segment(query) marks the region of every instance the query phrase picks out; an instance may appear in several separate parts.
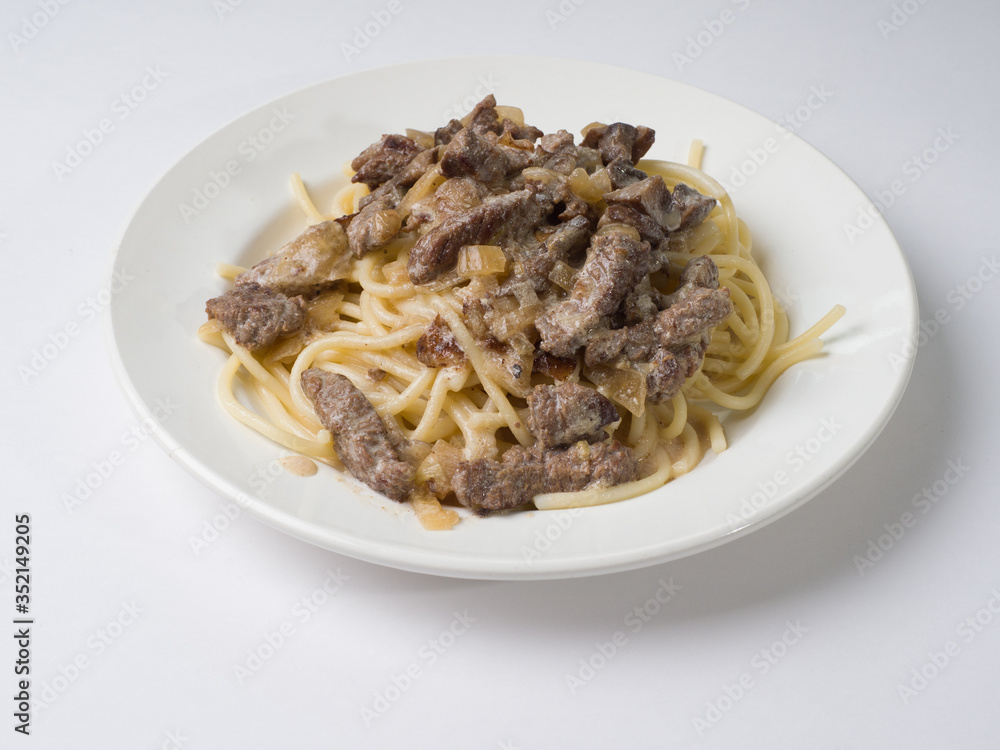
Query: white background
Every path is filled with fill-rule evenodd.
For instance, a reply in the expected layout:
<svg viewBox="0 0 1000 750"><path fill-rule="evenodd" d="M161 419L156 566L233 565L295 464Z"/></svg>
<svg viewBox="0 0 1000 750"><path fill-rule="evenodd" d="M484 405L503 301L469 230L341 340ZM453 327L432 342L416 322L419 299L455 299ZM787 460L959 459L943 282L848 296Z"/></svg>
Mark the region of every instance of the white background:
<svg viewBox="0 0 1000 750"><path fill-rule="evenodd" d="M95 2L15 1L0 12L0 250L3 254L2 452L6 488L0 520L0 619L14 632L14 514L32 515L31 737L14 733L15 647L0 633L0 746L47 748L437 747L456 748L883 748L996 748L1000 732L1000 562L995 394L997 293L996 186L1000 9L990 2L689 2L415 2L332 2ZM922 339L912 380L893 420L865 456L834 485L790 516L720 548L655 568L589 579L509 583L442 579L381 568L309 546L243 515L213 537L223 501L176 466L152 440L126 437L137 425L112 377L98 316L109 253L132 210L157 179L193 146L233 118L293 89L358 70L432 57L498 53L550 55L612 63L678 79L734 100L776 120L800 112L794 131L836 161L874 200L897 183L897 195L884 212L912 267L924 320L947 320ZM70 174L53 168L104 117L114 128ZM116 449L125 458L82 504L66 507L75 487ZM347 49L374 13L392 19L355 54ZM666 581L677 593L641 620L632 612L656 595ZM125 118L121 98L145 79L154 86ZM32 357L55 340L61 351L30 374ZM926 170L912 160L927 151ZM816 90L826 101L809 109Z"/></svg>

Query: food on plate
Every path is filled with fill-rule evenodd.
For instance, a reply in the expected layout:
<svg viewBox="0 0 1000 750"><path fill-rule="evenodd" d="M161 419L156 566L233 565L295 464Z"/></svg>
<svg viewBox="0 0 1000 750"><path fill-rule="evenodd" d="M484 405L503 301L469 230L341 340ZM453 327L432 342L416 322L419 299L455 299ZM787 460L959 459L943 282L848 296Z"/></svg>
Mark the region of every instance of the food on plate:
<svg viewBox="0 0 1000 750"><path fill-rule="evenodd" d="M321 213L296 175L292 185L310 224L299 236L249 269L222 267L233 288L207 302L208 320L199 335L230 353L219 380L219 400L230 414L296 453L328 462L394 501L409 502L426 528L446 528L457 522L456 503L483 515L533 506L542 509L595 505L643 494L694 468L709 447L717 453L727 446L717 411L753 409L785 368L820 351L820 336L844 311L839 306L799 337L789 340L789 323L752 255L750 234L721 185L700 171L700 146L687 165L643 159L656 138L652 128L621 123L586 125L579 141L565 130L548 133L526 123L520 109L498 106L491 94L464 117L434 130L382 135L344 169L352 181L335 196L331 212ZM254 409L236 396L252 394Z"/></svg>

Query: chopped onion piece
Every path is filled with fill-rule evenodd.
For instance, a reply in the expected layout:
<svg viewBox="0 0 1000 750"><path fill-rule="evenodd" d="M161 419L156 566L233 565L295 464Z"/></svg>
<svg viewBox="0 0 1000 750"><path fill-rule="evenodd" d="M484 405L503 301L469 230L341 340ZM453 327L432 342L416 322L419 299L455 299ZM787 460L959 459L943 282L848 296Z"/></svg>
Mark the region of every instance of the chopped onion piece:
<svg viewBox="0 0 1000 750"><path fill-rule="evenodd" d="M501 123L505 119L511 119L517 126L521 127L525 124L523 111L519 107L499 105L494 108Z"/></svg>
<svg viewBox="0 0 1000 750"><path fill-rule="evenodd" d="M564 290L569 291L573 288L578 271L561 260L556 262L553 268L548 275L549 280Z"/></svg>
<svg viewBox="0 0 1000 750"><path fill-rule="evenodd" d="M501 247L493 245L468 245L459 250L457 270L459 275L468 278L475 276L491 275L505 272L507 259Z"/></svg>
<svg viewBox="0 0 1000 750"><path fill-rule="evenodd" d="M646 398L647 388L645 375L630 368L620 369L605 366L589 367L584 366L584 375L597 386L597 390L609 399L622 405L634 415L638 416L644 413L646 405Z"/></svg>

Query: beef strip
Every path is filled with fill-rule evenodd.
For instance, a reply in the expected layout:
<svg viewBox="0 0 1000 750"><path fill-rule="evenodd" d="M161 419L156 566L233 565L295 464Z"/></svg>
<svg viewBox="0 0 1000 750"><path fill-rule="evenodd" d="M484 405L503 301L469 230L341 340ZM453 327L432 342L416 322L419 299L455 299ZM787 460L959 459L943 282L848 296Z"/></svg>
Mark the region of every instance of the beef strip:
<svg viewBox="0 0 1000 750"><path fill-rule="evenodd" d="M646 377L647 400L657 404L666 402L673 398L682 388L686 378L685 371L681 366L676 357L669 349L661 348L656 352L651 361L651 368Z"/></svg>
<svg viewBox="0 0 1000 750"><path fill-rule="evenodd" d="M454 136L464 127L460 121L456 119L451 119L447 124L438 128L435 132L435 145L445 145L449 143Z"/></svg>
<svg viewBox="0 0 1000 750"><path fill-rule="evenodd" d="M509 173L523 169L530 163L531 152L498 145L485 136L480 135L470 128L465 128L453 137L440 158L441 172L446 177L471 177L485 184L499 184Z"/></svg>
<svg viewBox="0 0 1000 750"><path fill-rule="evenodd" d="M691 286L702 287L708 289L718 289L719 268L709 256L699 256L688 261L679 278L681 289Z"/></svg>
<svg viewBox="0 0 1000 750"><path fill-rule="evenodd" d="M688 294L657 315L654 328L662 346L676 346L695 336L699 335L705 330L721 322L733 312L727 289L709 289L702 287L696 287Z"/></svg>
<svg viewBox="0 0 1000 750"><path fill-rule="evenodd" d="M562 383L555 385L537 385L527 398L529 408L528 429L543 448L564 447L582 440L592 443L607 439L607 434L603 428L619 420L620 416L611 401L593 389L573 383Z"/></svg>
<svg viewBox="0 0 1000 750"><path fill-rule="evenodd" d="M373 489L396 501L405 501L414 488L414 468L400 459L400 454L390 438L389 432L373 406L346 376L312 367L303 373L301 381L303 390L312 403L320 421L331 434L337 455L353 476Z"/></svg>
<svg viewBox="0 0 1000 750"><path fill-rule="evenodd" d="M478 134L483 134L490 132L497 134L501 133L501 127L498 116L495 109L496 105L496 99L491 93L482 100L476 104L469 116L468 127Z"/></svg>
<svg viewBox="0 0 1000 750"><path fill-rule="evenodd" d="M673 398L681 389L686 379L692 376L699 369L710 339L710 334L707 329L698 341L673 349L660 348L651 360L651 368L647 375L647 399L653 403L663 403Z"/></svg>
<svg viewBox="0 0 1000 750"><path fill-rule="evenodd" d="M529 124L519 125L509 118L505 118L502 123L501 141L506 136L511 140L524 141L533 142L544 135L543 131L536 127Z"/></svg>
<svg viewBox="0 0 1000 750"><path fill-rule="evenodd" d="M628 124L619 122L608 126L598 125L589 130L582 143L586 147L597 147L600 151L604 164L609 164L619 158L626 159L633 163L638 162L653 144L655 137L655 130L644 126L635 127Z"/></svg>
<svg viewBox="0 0 1000 750"><path fill-rule="evenodd" d="M597 330L587 343L585 353L585 362L591 367L612 362L622 354L628 362L642 362L650 360L657 349L683 346L690 339L700 335L707 329L719 323L731 314L732 307L727 290L696 287L653 318L648 318L635 325L624 328Z"/></svg>
<svg viewBox="0 0 1000 750"><path fill-rule="evenodd" d="M327 221L310 227L295 239L283 246L278 252L237 276L234 282L236 286L255 283L290 296L309 293L329 287L347 275L350 258L347 238L341 226L335 221Z"/></svg>
<svg viewBox="0 0 1000 750"><path fill-rule="evenodd" d="M417 241L412 248L408 260L408 273L413 284L426 284L434 280L442 273L454 267L460 250L463 246L482 244L502 245L505 241L524 233L539 223L551 208L543 198L531 190L526 189L489 198L480 205L459 214L446 218Z"/></svg>
<svg viewBox="0 0 1000 750"><path fill-rule="evenodd" d="M350 248L354 256L359 258L369 253L384 247L396 237L402 226L402 220L392 200L386 196L369 203L354 216L347 228L347 236Z"/></svg>
<svg viewBox="0 0 1000 750"><path fill-rule="evenodd" d="M536 455L515 445L504 453L501 462L491 459L481 459L459 462L451 479L453 489L459 502L466 507L495 511L512 509L530 502L538 494L542 494L546 485L545 462Z"/></svg>
<svg viewBox="0 0 1000 750"><path fill-rule="evenodd" d="M416 356L419 361L429 367L444 367L462 364L466 361L466 356L449 328L441 317L437 316L418 340L416 346Z"/></svg>
<svg viewBox="0 0 1000 750"><path fill-rule="evenodd" d="M638 476L638 464L630 448L616 441L591 445L584 442L562 449L546 449L536 446L530 449L514 446L504 453L500 462L490 459L460 462L452 479L452 484L459 502L466 506L493 512L512 509L530 502L536 495L551 492L570 492L596 487L609 487L636 480Z"/></svg>
<svg viewBox="0 0 1000 750"><path fill-rule="evenodd" d="M418 154L424 150L410 138L397 134L383 135L379 141L373 144L352 160L351 167L357 172L352 178L352 182L363 182L373 189L397 175Z"/></svg>
<svg viewBox="0 0 1000 750"><path fill-rule="evenodd" d="M706 219L716 205L716 199L702 194L680 182L674 189L672 195L673 202L680 214L680 221L677 229L682 230L699 225Z"/></svg>
<svg viewBox="0 0 1000 750"><path fill-rule="evenodd" d="M612 185L615 190L622 188L645 179L648 175L643 171L635 167L629 158L619 157L607 164L607 169Z"/></svg>
<svg viewBox="0 0 1000 750"><path fill-rule="evenodd" d="M396 174L373 191L359 200L359 208L364 208L370 203L382 200L387 200L389 206L395 207L402 201L407 189L411 186L433 166L438 156L438 148L424 150L420 152Z"/></svg>
<svg viewBox="0 0 1000 750"><path fill-rule="evenodd" d="M666 234L659 224L647 215L627 205L618 203L610 203L598 223L598 229L613 223L624 224L633 227L639 232L641 239L655 245L665 239Z"/></svg>
<svg viewBox="0 0 1000 750"><path fill-rule="evenodd" d="M616 204L627 206L649 217L663 230L674 231L681 225L681 212L673 203L671 194L662 177L655 175L605 194L604 199L609 205Z"/></svg>
<svg viewBox="0 0 1000 750"><path fill-rule="evenodd" d="M512 293L517 284L528 283L538 295L552 287L549 276L558 261L565 262L586 248L589 240L589 223L586 217L578 216L557 226L537 247L531 249L520 261L518 266L500 288L501 294Z"/></svg>
<svg viewBox="0 0 1000 750"><path fill-rule="evenodd" d="M571 356L599 325L602 318L615 312L628 292L649 271L650 245L635 238L626 232L610 230L593 238L587 260L577 275L570 297L545 311L535 322L541 337L541 348L557 356Z"/></svg>
<svg viewBox="0 0 1000 750"><path fill-rule="evenodd" d="M218 319L223 328L241 345L252 352L269 347L282 337L290 335L301 329L305 323L305 301L301 296L289 297L282 293L250 281L235 287L219 297L207 300L206 311L210 319Z"/></svg>

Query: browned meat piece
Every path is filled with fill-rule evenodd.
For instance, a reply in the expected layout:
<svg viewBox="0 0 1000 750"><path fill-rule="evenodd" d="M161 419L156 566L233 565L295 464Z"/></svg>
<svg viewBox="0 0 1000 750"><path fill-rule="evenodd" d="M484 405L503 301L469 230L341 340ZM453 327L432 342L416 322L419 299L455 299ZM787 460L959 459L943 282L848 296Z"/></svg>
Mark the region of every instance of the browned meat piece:
<svg viewBox="0 0 1000 750"><path fill-rule="evenodd" d="M533 370L556 380L565 380L576 370L577 360L574 358L562 357L557 357L546 352L538 352L535 356L533 366Z"/></svg>
<svg viewBox="0 0 1000 750"><path fill-rule="evenodd" d="M454 136L463 129L462 123L456 119L452 119L444 126L438 128L435 133L435 145L445 145L449 143Z"/></svg>
<svg viewBox="0 0 1000 750"><path fill-rule="evenodd" d="M660 301L665 301L665 296L653 289L648 276L641 280L639 284L628 293L619 310L614 317L615 324L620 318L622 325L631 325L656 316L660 310L664 309L665 305L660 305Z"/></svg>
<svg viewBox="0 0 1000 750"><path fill-rule="evenodd" d="M402 226L402 220L390 198L382 198L369 203L354 215L347 228L347 236L350 249L354 256L360 258L368 253L382 248L395 238Z"/></svg>
<svg viewBox="0 0 1000 750"><path fill-rule="evenodd" d="M592 443L607 439L607 434L603 428L619 420L620 416L611 401L593 389L573 383L561 383L556 385L537 385L528 397L529 412L528 429L543 448L564 447L582 440Z"/></svg>
<svg viewBox="0 0 1000 750"><path fill-rule="evenodd" d="M500 146L469 128L465 128L454 136L442 155L440 162L442 174L446 177L471 177L485 184L495 184L500 182L508 173L522 169L529 164L532 152Z"/></svg>
<svg viewBox="0 0 1000 750"><path fill-rule="evenodd" d="M666 236L663 229L650 217L625 204L611 203L601 217L598 223L598 229L602 228L607 225L616 223L625 224L634 228L639 232L641 239L655 245L662 241Z"/></svg>
<svg viewBox="0 0 1000 750"><path fill-rule="evenodd" d="M513 293L514 288L519 284L528 283L539 294L551 288L549 277L557 261L566 261L586 248L589 238L589 224L586 217L576 217L560 225L544 239L540 246L521 260L518 269L508 277L501 288L501 294Z"/></svg>
<svg viewBox="0 0 1000 750"><path fill-rule="evenodd" d="M607 169L612 185L615 190L622 188L647 178L648 176L645 172L635 167L630 159L620 157L607 164Z"/></svg>
<svg viewBox="0 0 1000 750"><path fill-rule="evenodd" d="M673 350L674 355L683 373L685 378L691 377L697 370L700 366L711 339L710 331L706 330L698 341Z"/></svg>
<svg viewBox="0 0 1000 750"><path fill-rule="evenodd" d="M636 141L637 133L635 127L625 123L612 123L603 133L597 146L601 153L604 162L609 163L617 158L626 158L635 161L632 157L633 147Z"/></svg>
<svg viewBox="0 0 1000 750"><path fill-rule="evenodd" d="M663 348L671 349L685 345L689 340L725 319L732 311L728 290L693 287L689 292L652 318L648 318L635 325L620 329L596 331L587 342L584 361L590 366L609 363L621 355L630 362L644 362L650 360L656 350Z"/></svg>
<svg viewBox="0 0 1000 750"><path fill-rule="evenodd" d="M458 464L452 478L452 486L459 501L463 506L491 511L508 510L528 503L538 494L544 492L546 487L545 462L535 454L515 445L504 453L502 463L491 459L480 459L473 461L463 461Z"/></svg>
<svg viewBox="0 0 1000 750"><path fill-rule="evenodd" d="M352 161L351 166L357 172L352 178L352 182L363 182L373 189L397 175L417 154L424 150L408 137L397 134L388 134L367 148Z"/></svg>
<svg viewBox="0 0 1000 750"><path fill-rule="evenodd" d="M327 221L310 227L303 233L280 249L277 253L237 276L235 280L236 286L255 283L290 296L313 292L332 285L338 280L346 277L350 260L347 238L341 226L336 221Z"/></svg>
<svg viewBox="0 0 1000 750"><path fill-rule="evenodd" d="M716 205L716 199L702 194L680 182L674 189L672 195L673 202L680 213L680 222L677 229L682 230L701 224L708 216Z"/></svg>
<svg viewBox="0 0 1000 750"><path fill-rule="evenodd" d="M609 231L603 235L594 235L586 263L577 275L570 298L550 308L535 322L541 337L541 348L557 356L572 356L598 326L602 318L615 312L629 291L649 272L650 244L635 239L624 231Z"/></svg>
<svg viewBox="0 0 1000 750"><path fill-rule="evenodd" d="M511 119L505 118L502 123L501 139L506 135L512 140L525 140L533 142L544 135L543 131L538 128L528 124L518 125Z"/></svg>
<svg viewBox="0 0 1000 750"><path fill-rule="evenodd" d="M353 476L375 490L394 500L405 501L414 488L414 468L401 460L399 454L393 445L386 427L369 401L345 376L316 368L310 368L303 373L301 383L304 392L312 402L318 418L325 428L330 431L337 455Z"/></svg>
<svg viewBox="0 0 1000 750"><path fill-rule="evenodd" d="M724 320L733 312L727 289L710 289L702 287L696 287L688 294L657 315L654 328L662 346L671 347L679 345Z"/></svg>
<svg viewBox="0 0 1000 750"><path fill-rule="evenodd" d="M636 127L637 133L636 140L632 152L632 161L637 162L647 153L652 146L655 140L655 129L640 125Z"/></svg>
<svg viewBox="0 0 1000 750"><path fill-rule="evenodd" d="M655 329L655 318L649 318L634 325L615 329L602 329L594 332L587 341L584 360L587 365L592 367L612 362L620 356L633 363L648 361L658 345Z"/></svg>
<svg viewBox="0 0 1000 750"><path fill-rule="evenodd" d="M581 145L588 147L597 147L600 151L604 164L609 164L619 158L624 158L633 163L638 162L653 144L655 137L655 130L644 126L634 127L628 124L619 122L608 126L597 126L588 131Z"/></svg>
<svg viewBox="0 0 1000 750"><path fill-rule="evenodd" d="M548 492L565 492L582 490L591 487L609 487L636 480L638 476L638 464L630 448L616 441L591 445L582 442L565 449L543 449L538 445L528 451L516 445L505 452L500 462L490 459L460 462L452 479L457 498L463 505L491 511L508 510L530 502L536 495Z"/></svg>
<svg viewBox="0 0 1000 750"><path fill-rule="evenodd" d="M690 286L702 287L708 289L718 289L719 268L709 256L701 256L689 260L682 271L679 280L682 288Z"/></svg>
<svg viewBox="0 0 1000 750"><path fill-rule="evenodd" d="M666 349L658 349L651 362L652 368L646 377L647 393L647 400L655 404L663 403L673 398L680 390L685 382L686 376L684 370L673 353Z"/></svg>
<svg viewBox="0 0 1000 750"><path fill-rule="evenodd" d="M361 198L359 202L359 208L363 208L372 202L385 200L392 207L397 206L403 198L407 189L413 185L435 162L439 150L435 148L422 151L418 154L392 178L382 184L368 195Z"/></svg>
<svg viewBox="0 0 1000 750"><path fill-rule="evenodd" d="M305 302L301 296L289 297L281 293L253 282L247 282L230 290L221 296L207 301L206 311L210 319L215 318L239 345L251 351L267 348L283 337L294 333L301 329L305 322Z"/></svg>
<svg viewBox="0 0 1000 750"><path fill-rule="evenodd" d="M678 228L681 222L681 211L673 205L671 194L662 177L656 175L605 194L604 198L609 205L618 204L627 206L651 218L663 229L672 231Z"/></svg>
<svg viewBox="0 0 1000 750"><path fill-rule="evenodd" d="M444 367L461 364L466 361L466 356L452 333L442 318L438 316L431 324L417 341L416 348L416 356L419 361L429 367Z"/></svg>
<svg viewBox="0 0 1000 750"><path fill-rule="evenodd" d="M501 130L499 119L495 109L497 103L495 98L491 93L475 106L469 116L469 121L468 128L479 134L484 134L488 132L499 134Z"/></svg>
<svg viewBox="0 0 1000 750"><path fill-rule="evenodd" d="M537 166L563 174L568 175L579 166L588 166L591 172L598 164L597 159L592 157L597 155L590 149L580 149L575 145L572 134L565 130L560 130L554 133L543 135L536 148L533 161Z"/></svg>
<svg viewBox="0 0 1000 750"><path fill-rule="evenodd" d="M692 376L699 369L710 339L710 333L706 330L698 341L671 350L663 349L658 350L651 361L652 368L647 375L647 399L654 403L663 403L673 398L682 387L686 379Z"/></svg>
<svg viewBox="0 0 1000 750"><path fill-rule="evenodd" d="M491 198L465 212L446 218L416 242L411 250L408 261L408 273L413 284L425 284L431 282L442 273L454 267L460 250L463 246L482 244L502 245L505 240L523 233L538 224L551 208L542 197L529 190L522 190Z"/></svg>
<svg viewBox="0 0 1000 750"><path fill-rule="evenodd" d="M549 450L544 452L546 478L546 492L570 492L595 487L610 487L637 480L639 476L639 467L631 449L616 440L594 444L578 443L564 450Z"/></svg>

